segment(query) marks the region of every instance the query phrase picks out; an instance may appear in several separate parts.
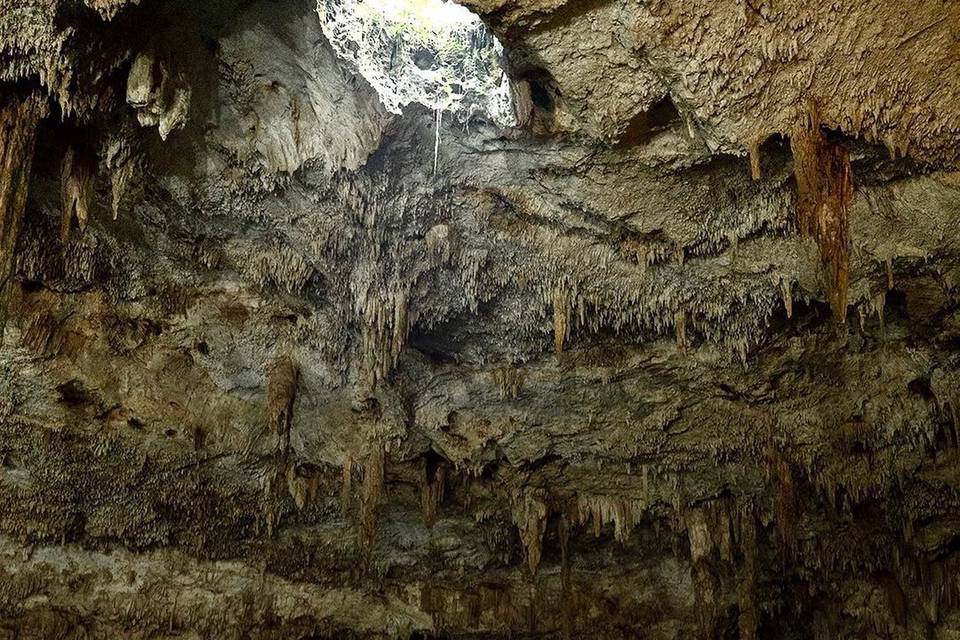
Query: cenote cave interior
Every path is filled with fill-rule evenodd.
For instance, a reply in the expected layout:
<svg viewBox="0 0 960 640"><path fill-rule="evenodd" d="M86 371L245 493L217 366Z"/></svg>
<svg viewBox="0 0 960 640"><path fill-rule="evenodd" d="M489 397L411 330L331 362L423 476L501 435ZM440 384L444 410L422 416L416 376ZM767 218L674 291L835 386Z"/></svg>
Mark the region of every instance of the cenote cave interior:
<svg viewBox="0 0 960 640"><path fill-rule="evenodd" d="M0 640L184 639L505 640L960 640L960 2L945 0L8 0L0 2Z"/></svg>

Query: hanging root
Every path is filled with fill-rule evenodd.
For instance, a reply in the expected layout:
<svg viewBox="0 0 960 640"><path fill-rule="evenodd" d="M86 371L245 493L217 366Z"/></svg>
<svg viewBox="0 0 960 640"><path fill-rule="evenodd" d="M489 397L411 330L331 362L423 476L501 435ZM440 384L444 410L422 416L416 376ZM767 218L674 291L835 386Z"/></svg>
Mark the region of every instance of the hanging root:
<svg viewBox="0 0 960 640"><path fill-rule="evenodd" d="M0 99L0 338L2 334L7 314L8 282L13 272L14 254L25 209L34 152L36 130L40 120L47 115L47 100L38 92L23 96L14 91L8 91Z"/></svg>
<svg viewBox="0 0 960 640"><path fill-rule="evenodd" d="M441 129L443 114L442 109L438 108L435 111L435 134L434 157L433 175L436 176L438 171L439 163L439 157L441 137Z"/></svg>
<svg viewBox="0 0 960 640"><path fill-rule="evenodd" d="M843 146L828 140L820 128L820 118L815 104L811 102L804 122L791 136L791 147L794 159L794 171L798 188L797 225L801 233L814 238L818 245L834 320L839 325L845 324L849 278L849 259L850 243L848 209L853 193L852 172L848 152Z"/></svg>
<svg viewBox="0 0 960 640"><path fill-rule="evenodd" d="M73 145L67 149L63 160L61 178L61 238L64 244L68 243L73 224L75 219L81 232L85 231L89 217L94 188L94 183L96 172L96 159L78 150Z"/></svg>

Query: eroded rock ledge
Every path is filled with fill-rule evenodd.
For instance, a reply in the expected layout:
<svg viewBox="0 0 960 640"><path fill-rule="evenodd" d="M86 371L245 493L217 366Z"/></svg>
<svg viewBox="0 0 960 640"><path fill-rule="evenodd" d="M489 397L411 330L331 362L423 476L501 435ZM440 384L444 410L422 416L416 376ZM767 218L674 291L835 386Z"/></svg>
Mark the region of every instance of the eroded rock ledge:
<svg viewBox="0 0 960 640"><path fill-rule="evenodd" d="M960 215L960 4L931 0L906 8L891 3L654 1L464 0L504 43L518 126L506 129L473 112L444 118L414 104L393 115L325 40L314 2L0 1L0 467L0 638L147 637L916 638L960 638L958 595L960 252L955 232Z"/></svg>

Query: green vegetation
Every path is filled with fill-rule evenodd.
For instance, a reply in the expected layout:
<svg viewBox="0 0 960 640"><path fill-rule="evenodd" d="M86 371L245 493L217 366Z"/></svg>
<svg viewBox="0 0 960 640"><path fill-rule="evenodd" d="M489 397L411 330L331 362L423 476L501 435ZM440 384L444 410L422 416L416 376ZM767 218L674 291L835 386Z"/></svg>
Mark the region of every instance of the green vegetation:
<svg viewBox="0 0 960 640"><path fill-rule="evenodd" d="M395 36L411 36L416 40L436 42L460 28L468 26L476 21L476 17L468 10L447 0L365 0L357 5L357 14L361 19L381 22L386 30Z"/></svg>
<svg viewBox="0 0 960 640"><path fill-rule="evenodd" d="M464 123L477 114L510 127L513 118L509 89L504 83L502 49L477 16L451 0L319 0L318 7L327 37L341 56L355 63L357 69L377 91L388 110L398 114L405 105L416 102L435 110L450 112L454 120Z"/></svg>

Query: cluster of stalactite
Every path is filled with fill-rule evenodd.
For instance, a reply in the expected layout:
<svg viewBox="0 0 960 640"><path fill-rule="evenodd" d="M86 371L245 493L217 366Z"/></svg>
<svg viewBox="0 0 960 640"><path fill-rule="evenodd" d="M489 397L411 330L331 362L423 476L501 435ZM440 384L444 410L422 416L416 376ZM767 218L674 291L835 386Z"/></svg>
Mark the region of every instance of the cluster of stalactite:
<svg viewBox="0 0 960 640"><path fill-rule="evenodd" d="M175 74L168 63L151 51L142 51L134 58L129 72L126 93L126 102L137 111L138 120L143 127L157 126L161 139L166 140L173 131L184 127L190 107L192 91L190 86L181 74Z"/></svg>
<svg viewBox="0 0 960 640"><path fill-rule="evenodd" d="M71 243L77 232L82 236L91 221L94 205L96 183L101 167L108 175L111 185L114 220L137 174L141 159L137 138L107 138L92 145L82 142L68 142L63 153L60 169L60 240L64 250L61 257L63 274L89 280L93 278L96 267L91 261L95 258L83 245ZM0 332L5 322L8 308L9 284L15 274L20 257L16 253L26 223L26 208L33 167L35 141L49 111L49 98L41 91L10 90L3 98L4 103L0 108L0 154L3 164L0 179ZM47 275L44 265L21 261L19 266L28 273L39 268L38 278ZM44 263L51 259L49 247L41 247L40 252L31 258Z"/></svg>
<svg viewBox="0 0 960 640"><path fill-rule="evenodd" d="M810 546L817 541L800 535L801 522L806 516L803 505L806 480L781 443L783 435L771 427L767 431L761 461L769 491L769 503L739 502L731 497L692 503L675 501L666 519L676 535L685 540L689 550L690 574L703 638L714 638L729 614L731 596L736 607L740 638L757 638L763 612L758 600L759 548L762 544L780 556L782 562L808 567L856 567L841 564L852 560L829 556L827 551ZM534 582L543 561L548 530L555 527L561 558L560 576L564 586L564 598L576 598L570 593L571 533L581 526L598 538L606 534L622 544L628 544L637 526L656 524L664 519L663 495L644 499L554 491L545 488L523 487L507 491L516 536L524 552L525 572ZM379 511L387 500L386 483L387 452L382 445L372 447L363 465L363 481L358 522L358 543L368 559L373 553ZM892 593L901 593L908 587L929 594L930 619L936 619L936 608L950 606L958 593L956 580L947 579L942 563L928 563L919 556L914 559L895 559L897 576ZM393 480L412 483L419 488L424 523L431 527L439 516L449 479L447 463L433 453L422 458L419 469L393 476ZM811 482L812 495L823 496L835 506L841 493L853 504L868 499L853 487L829 487L829 478L819 484ZM432 590L423 606L437 614L440 621L447 605L438 591ZM350 458L344 468L344 505L350 501L353 464ZM877 567L895 570L878 559Z"/></svg>
<svg viewBox="0 0 960 640"><path fill-rule="evenodd" d="M13 269L16 246L23 221L34 154L35 140L39 123L46 116L48 108L46 99L39 91L23 95L14 90L0 97L0 335L6 320L9 293L8 288Z"/></svg>
<svg viewBox="0 0 960 640"><path fill-rule="evenodd" d="M23 15L23 31L52 42L21 42L17 33L7 42L0 58L1 75L5 84L0 89L0 153L4 163L0 180L0 288L5 289L17 265L14 254L22 230L38 129L43 126L57 132L57 137L65 141L60 173L61 241L68 246L75 231L84 232L91 219L94 207L96 181L101 173L106 174L111 190L114 220L143 165L142 136L137 130L136 119L143 126L157 126L162 140L185 126L190 110L192 89L188 80L159 52L149 47L140 51L111 42L93 52L97 56L94 64L87 68L83 53L70 49L67 40L77 28L59 28L53 18L61 9L56 2L40 8L14 3L14 7L2 9L12 16ZM125 8L137 5L140 0L86 0L86 5L100 13L104 28ZM0 295L0 330L4 323L7 304L5 295ZM53 104L58 121L45 121ZM113 72L125 69L126 76Z"/></svg>
<svg viewBox="0 0 960 640"><path fill-rule="evenodd" d="M498 389L502 399L517 399L522 391L524 378L522 370L517 367L507 366L495 369L491 375Z"/></svg>

